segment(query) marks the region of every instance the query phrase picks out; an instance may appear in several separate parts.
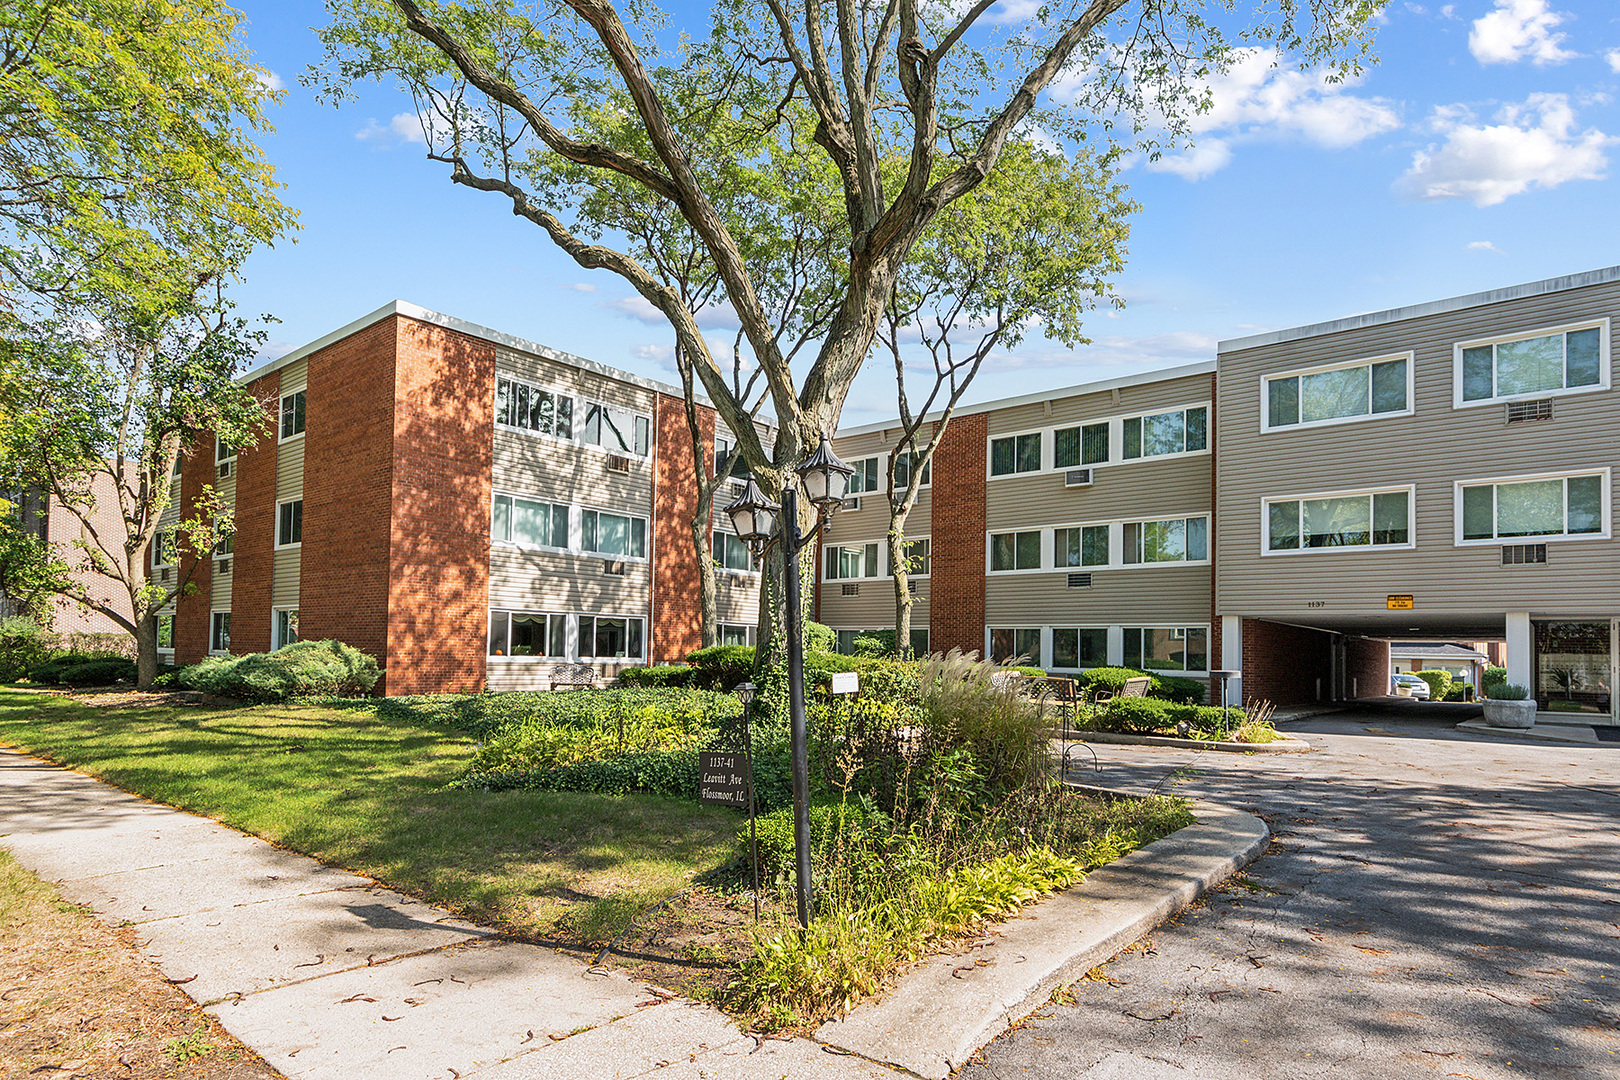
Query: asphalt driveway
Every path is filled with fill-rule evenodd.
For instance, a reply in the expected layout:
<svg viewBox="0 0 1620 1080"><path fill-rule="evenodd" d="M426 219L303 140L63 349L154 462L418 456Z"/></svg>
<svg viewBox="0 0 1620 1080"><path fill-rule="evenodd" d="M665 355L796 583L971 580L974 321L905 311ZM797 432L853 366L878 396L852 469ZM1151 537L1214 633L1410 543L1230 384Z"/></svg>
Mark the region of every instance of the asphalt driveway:
<svg viewBox="0 0 1620 1080"><path fill-rule="evenodd" d="M1322 716L1285 727L1318 748L1313 754L1241 755L1140 747L1096 746L1101 770L1087 776L1109 786L1146 787L1162 783L1259 813L1272 826L1273 847L1237 879L1074 988L1074 1004L1055 1004L993 1044L957 1075L975 1080L1033 1077L1148 1080L1205 1078L1620 1077L1620 744L1569 745L1507 740L1458 732L1404 709Z"/></svg>

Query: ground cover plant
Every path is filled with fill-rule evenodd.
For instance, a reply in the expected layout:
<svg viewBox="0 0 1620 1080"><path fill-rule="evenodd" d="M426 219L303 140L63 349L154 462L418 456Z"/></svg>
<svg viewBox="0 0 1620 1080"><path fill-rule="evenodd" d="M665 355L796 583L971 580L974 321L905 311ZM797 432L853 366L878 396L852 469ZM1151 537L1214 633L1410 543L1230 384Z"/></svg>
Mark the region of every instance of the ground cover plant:
<svg viewBox="0 0 1620 1080"><path fill-rule="evenodd" d="M476 751L476 737L449 724L424 724L366 705L140 706L98 708L95 694L81 697L0 689L0 740L165 803L217 818L234 827L370 877L522 938L588 948L613 939L637 913L733 859L735 815L725 810L657 796L452 788L449 783L466 772Z"/></svg>
<svg viewBox="0 0 1620 1080"><path fill-rule="evenodd" d="M1282 738L1270 721L1273 710L1268 702L1252 703L1244 708L1180 704L1150 697L1146 698L1118 698L1099 703L1082 705L1075 723L1077 729L1132 734L1260 744Z"/></svg>
<svg viewBox="0 0 1620 1080"><path fill-rule="evenodd" d="M98 921L88 909L64 901L57 889L22 867L8 852L0 849L0 986L4 986L5 1020L0 1026L0 1057L10 1076L155 1078L177 1075L178 1065L191 1080L275 1080L281 1076L230 1035L137 952L135 927L112 928Z"/></svg>

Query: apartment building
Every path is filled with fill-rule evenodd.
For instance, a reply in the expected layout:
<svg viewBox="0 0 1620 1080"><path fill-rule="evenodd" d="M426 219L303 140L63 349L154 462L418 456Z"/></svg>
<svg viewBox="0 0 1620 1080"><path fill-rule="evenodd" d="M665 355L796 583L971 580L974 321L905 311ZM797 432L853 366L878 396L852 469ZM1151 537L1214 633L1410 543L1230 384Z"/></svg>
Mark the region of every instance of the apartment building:
<svg viewBox="0 0 1620 1080"><path fill-rule="evenodd" d="M697 563L688 526L696 507L689 431L680 390L412 305L395 302L242 377L268 410L272 433L254 447L233 448L204 437L181 469L174 515L188 512L210 485L234 508L236 532L196 569L160 553L153 571L161 577L191 570L198 587L160 618L159 640L179 664L208 655L272 650L300 638L343 640L379 657L389 694L454 690L544 688L558 662L585 662L609 679L623 666L678 659L700 644ZM734 564L739 546L715 512L720 559L719 615L726 640L746 640L757 615L758 575ZM699 410L706 455L723 460L730 448L723 427L717 442L713 410Z"/></svg>
<svg viewBox="0 0 1620 1080"><path fill-rule="evenodd" d="M1620 305L1619 267L1222 342L1218 354L1215 583L1223 666L1244 671L1244 694L1291 702L1372 696L1389 678L1389 640L1504 641L1509 680L1529 687L1543 710L1578 712L1598 723L1613 722L1620 559L1612 517L1620 400L1613 384L1611 321Z"/></svg>
<svg viewBox="0 0 1620 1080"><path fill-rule="evenodd" d="M1206 678L1211 659L1214 364L1204 363L960 408L946 429L905 532L915 588L913 647L938 651L956 647L1003 659L1018 657L1058 673L1118 664ZM835 439L835 450L856 469L850 503L829 525L818 566L818 617L846 641L862 630L893 626L895 610L884 476L899 430L894 421L850 429Z"/></svg>

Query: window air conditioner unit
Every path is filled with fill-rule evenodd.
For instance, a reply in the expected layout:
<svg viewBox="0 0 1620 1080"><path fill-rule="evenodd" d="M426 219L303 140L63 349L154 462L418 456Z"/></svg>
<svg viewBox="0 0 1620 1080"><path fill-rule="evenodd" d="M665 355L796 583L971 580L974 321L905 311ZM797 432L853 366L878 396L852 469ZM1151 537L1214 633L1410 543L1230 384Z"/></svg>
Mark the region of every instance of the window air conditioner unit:
<svg viewBox="0 0 1620 1080"><path fill-rule="evenodd" d="M604 563L604 574L612 576L625 576L625 561L608 561Z"/></svg>
<svg viewBox="0 0 1620 1080"><path fill-rule="evenodd" d="M841 585L841 596L858 596L860 591L860 584L846 583Z"/></svg>
<svg viewBox="0 0 1620 1080"><path fill-rule="evenodd" d="M1093 575L1089 572L1071 573L1067 575L1067 586L1070 588L1087 588L1092 587L1093 581Z"/></svg>
<svg viewBox="0 0 1620 1080"><path fill-rule="evenodd" d="M1510 424L1551 419L1553 414L1553 403L1551 399L1540 399L1531 401L1511 402L1506 405L1506 423Z"/></svg>
<svg viewBox="0 0 1620 1080"><path fill-rule="evenodd" d="M235 461L224 461L217 464L217 478L222 479L230 477L233 473Z"/></svg>
<svg viewBox="0 0 1620 1080"><path fill-rule="evenodd" d="M1545 564L1547 560L1547 544L1524 544L1522 545L1503 545L1502 550L1502 565Z"/></svg>
<svg viewBox="0 0 1620 1080"><path fill-rule="evenodd" d="M840 503L839 510L854 511L861 509L861 498L858 496L844 498Z"/></svg>
<svg viewBox="0 0 1620 1080"><path fill-rule="evenodd" d="M630 472L630 463L629 458L621 455L615 455L609 454L607 461L607 467L609 471L624 473Z"/></svg>
<svg viewBox="0 0 1620 1080"><path fill-rule="evenodd" d="M916 580L908 579L907 584L908 593L915 595L917 592L918 584Z"/></svg>
<svg viewBox="0 0 1620 1080"><path fill-rule="evenodd" d="M746 486L746 480L733 479L728 482L728 488L731 494L736 495L741 495Z"/></svg>
<svg viewBox="0 0 1620 1080"><path fill-rule="evenodd" d="M1090 486L1093 482L1093 470L1089 468L1066 471L1064 475L1064 487L1073 487Z"/></svg>

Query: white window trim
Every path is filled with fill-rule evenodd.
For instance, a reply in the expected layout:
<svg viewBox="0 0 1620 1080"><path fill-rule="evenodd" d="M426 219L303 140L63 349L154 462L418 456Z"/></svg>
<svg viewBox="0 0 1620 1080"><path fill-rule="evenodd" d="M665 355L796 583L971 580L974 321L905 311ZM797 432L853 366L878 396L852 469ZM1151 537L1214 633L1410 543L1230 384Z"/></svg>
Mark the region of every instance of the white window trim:
<svg viewBox="0 0 1620 1080"><path fill-rule="evenodd" d="M215 464L218 465L236 461L238 456L238 451L236 447L231 447L232 453L227 457L222 458L218 456L220 446L225 445L216 434L215 459ZM279 430L279 416L278 418L278 432ZM306 399L306 411L307 409L307 397ZM307 410L306 412L306 424L307 422Z"/></svg>
<svg viewBox="0 0 1620 1080"><path fill-rule="evenodd" d="M1049 472L1061 473L1079 469L1095 469L1123 463L1120 456L1123 447L1122 430L1115 421L1122 422L1126 416L1096 418L1057 425L1049 429L1050 453L1043 446L1043 456ZM1056 435L1058 431L1104 425L1108 427L1108 460L1094 463L1059 466L1055 463Z"/></svg>
<svg viewBox="0 0 1620 1080"><path fill-rule="evenodd" d="M284 392L279 395L276 422L278 437L278 444L289 442L304 438L307 431L307 387L300 387L293 390ZM306 429L287 435L281 435L282 417L286 400L299 394L305 394L306 418Z"/></svg>
<svg viewBox="0 0 1620 1080"><path fill-rule="evenodd" d="M1214 409L1213 402L1207 401L1191 402L1184 405L1144 412L1134 412L1118 417L1119 424L1111 433L1111 457L1116 437L1119 451L1117 462L1111 460L1109 464L1126 466L1150 462L1165 462L1212 454ZM1201 408L1205 410L1205 446L1202 450L1182 451L1168 454L1148 455L1127 458L1124 454L1123 435L1123 421L1130 419L1141 419L1178 411L1184 412ZM1095 468L1102 466L1082 466Z"/></svg>
<svg viewBox="0 0 1620 1080"><path fill-rule="evenodd" d="M269 640L271 644L271 651L276 651L293 642L278 644L276 640L278 617L282 612L295 612L301 609L295 605L281 605L272 607L271 612Z"/></svg>
<svg viewBox="0 0 1620 1080"><path fill-rule="evenodd" d="M1500 477L1459 480L1454 482L1454 547L1495 547L1533 544L1607 540L1612 537L1612 484L1610 467L1591 469L1575 469ZM1600 476L1602 480L1602 528L1601 532L1572 534L1568 533L1518 537L1496 537L1485 539L1463 539L1463 487L1495 486L1516 483L1558 479L1562 480L1583 476ZM1566 501L1565 510L1567 526L1568 507Z"/></svg>
<svg viewBox="0 0 1620 1080"><path fill-rule="evenodd" d="M1007 577L1051 573L1053 539L1051 528L1040 527L1032 529L1018 528L985 532L984 561L986 577ZM995 536L1034 532L1039 534L1040 550L1040 566L1033 568L1002 570L993 570L993 540Z"/></svg>
<svg viewBox="0 0 1620 1080"><path fill-rule="evenodd" d="M579 660L577 646L578 624L576 615L568 612L536 610L514 606L504 607L491 605L486 616L486 639L485 662L508 663L514 662L529 663L537 662L541 663L574 662ZM564 619L564 645L568 655L560 657L545 655L532 655L514 656L509 652L502 656L491 655L490 648L493 639L489 629L490 616L496 611L506 611L508 620L508 646L510 650L510 620L513 615L559 617Z"/></svg>
<svg viewBox="0 0 1620 1080"><path fill-rule="evenodd" d="M1417 549L1416 498L1414 484L1403 485L1369 487L1294 495L1263 496L1260 501L1259 553L1265 557L1333 554L1374 553ZM1369 544L1274 550L1269 548L1269 508L1272 503L1386 494L1405 491L1408 497L1408 542L1401 544ZM1458 504L1460 515L1460 492Z"/></svg>
<svg viewBox="0 0 1620 1080"><path fill-rule="evenodd" d="M165 533L176 533L175 525L161 526L155 531L151 545L151 569L155 571L162 569L175 567L177 562L167 562L161 561L164 545L162 541ZM176 534L173 539L174 548L177 560L179 555L178 548L180 538Z"/></svg>
<svg viewBox="0 0 1620 1080"><path fill-rule="evenodd" d="M273 528L275 543L273 549L277 551L301 548L302 521L300 516L299 541L284 544L280 542L280 534L281 508L285 505L303 502L303 496L301 495L295 499L281 500L276 503L276 510Z"/></svg>
<svg viewBox="0 0 1620 1080"><path fill-rule="evenodd" d="M745 632L745 645L751 646L756 644L757 626L745 623L716 621L716 635L717 641L726 628L742 628Z"/></svg>
<svg viewBox="0 0 1620 1080"><path fill-rule="evenodd" d="M1214 542L1212 512L1208 510L1154 515L1056 524L1047 529L1049 539L1043 538L1043 556L1050 552L1050 572L1067 574L1109 570L1133 571L1208 566L1212 563L1211 554ZM1203 518L1206 522L1206 554L1205 558L1155 562L1124 562L1124 525ZM1109 531L1109 563L1084 566L1060 566L1056 563L1055 532L1059 529L1077 529L1086 527L1107 527Z"/></svg>
<svg viewBox="0 0 1620 1080"><path fill-rule="evenodd" d="M608 611L577 612L570 615L570 641L575 660L582 663L592 663L610 665L643 665L647 663L646 655L648 647L647 632L649 620L645 613L625 614ZM637 620L643 622L642 645L642 656L598 657L585 655L579 621L586 618L595 619L603 618L612 619Z"/></svg>
<svg viewBox="0 0 1620 1080"><path fill-rule="evenodd" d="M991 433L987 435L985 445L985 473L987 481L1002 481L1017 478L1024 478L1051 473L1052 450L1051 445L1050 428L1028 428L1019 430ZM1041 461L1039 466L1033 470L996 474L991 471L993 447L994 442L1032 434L1041 436Z"/></svg>
<svg viewBox="0 0 1620 1080"><path fill-rule="evenodd" d="M908 580L925 580L931 577L931 570L933 559L933 552L930 535L919 536L906 536L904 542L908 544L921 541L929 541L930 545L929 552L929 572L923 573L913 573L908 571ZM891 578L893 573L893 567L892 560L887 560L890 570ZM882 544L885 554L887 553L887 542L883 540Z"/></svg>
<svg viewBox="0 0 1620 1080"><path fill-rule="evenodd" d="M576 403L581 407L576 416L576 444L583 449L608 455L626 457L640 461L651 461L656 441L652 415L641 411L635 407L612 403L596 398L575 396ZM648 422L648 451L644 454L638 454L633 449L617 450L584 441L585 412L591 404L629 413Z"/></svg>
<svg viewBox="0 0 1620 1080"><path fill-rule="evenodd" d="M211 609L208 630L208 656L226 656L231 655L229 649L219 650L214 648L214 636L215 618L219 615L231 615L231 608Z"/></svg>
<svg viewBox="0 0 1620 1080"><path fill-rule="evenodd" d="M817 569L822 581L842 583L886 580L893 575L884 571L890 567L886 539L875 540L853 540L842 542L828 542L821 545L821 561ZM877 561L878 573L871 575L855 577L826 577L826 554L830 549L849 547L864 547L875 542L877 546Z"/></svg>
<svg viewBox="0 0 1620 1080"><path fill-rule="evenodd" d="M920 482L918 486L918 492L931 489L932 485L932 470L933 456L930 455L926 468L929 478L926 482ZM878 455L881 460L890 460L892 469L893 453L886 455ZM914 457L922 457L922 451L908 451L907 453ZM903 492L905 486L897 483L896 491Z"/></svg>
<svg viewBox="0 0 1620 1080"><path fill-rule="evenodd" d="M743 569L732 568L716 562L715 568L716 574L747 574L757 577L762 574L762 569L755 566L755 561L751 556L749 568ZM711 562L716 557L713 548L713 536L718 535L735 537L739 536L733 530L721 527L717 524L711 530Z"/></svg>
<svg viewBox="0 0 1620 1080"><path fill-rule="evenodd" d="M1203 400L1146 411L1139 411L1073 420L1038 428L1028 428L987 434L984 449L984 469L987 483L1040 476L1058 475L1078 469L1105 469L1207 456L1212 453L1214 412L1212 400ZM1206 414L1206 436L1204 449L1130 458L1124 458L1123 424L1125 420L1203 408ZM1105 424L1109 425L1109 460L1095 464L1057 467L1055 463L1055 431L1071 428ZM1041 467L1036 470L998 474L991 473L991 447L994 441L1028 434L1042 434Z"/></svg>
<svg viewBox="0 0 1620 1080"><path fill-rule="evenodd" d="M1081 631L1092 630L1102 630L1107 636L1112 628L1107 624L1094 624L1090 625L1066 623L1043 626L1043 639L1046 643L1046 659L1052 662L1040 665L1050 671L1073 672L1083 672L1090 669L1082 666L1070 667L1057 665L1055 659L1055 632L1060 629ZM1095 666L1110 666L1109 647L1105 642L1105 657L1103 663Z"/></svg>
<svg viewBox="0 0 1620 1080"><path fill-rule="evenodd" d="M511 383L521 383L532 390L540 390L559 398L568 398L577 407L585 400L574 391L567 391L534 380L528 377L497 371L492 384L491 413L495 428L541 439L564 445L584 446L577 435L572 435L567 438L500 421L498 417L498 384L503 379ZM582 421L582 413L578 417L571 412L570 423L572 430L577 430L577 421Z"/></svg>
<svg viewBox="0 0 1620 1080"><path fill-rule="evenodd" d="M1203 629L1206 640L1206 668L1194 670L1178 669L1155 669L1144 665L1138 669L1154 674L1176 677L1199 678L1208 678L1210 670L1208 665L1213 647L1212 625L1208 624L1194 623L1176 624L1160 622L1148 623L1144 622L1133 626L1118 624L1121 644L1121 656L1120 665L1125 666L1123 643L1123 630L1128 629L1148 630L1167 629Z"/></svg>
<svg viewBox="0 0 1620 1080"><path fill-rule="evenodd" d="M1606 317L1565 324L1532 331L1500 335L1455 343L1453 347L1453 409L1462 409L1495 406L1518 401L1536 400L1605 391L1611 388L1613 364L1610 341L1610 320ZM1466 349L1512 342L1593 328L1600 329L1600 379L1597 385L1540 391L1468 401L1463 400L1463 354ZM1493 359L1493 390L1495 382L1495 365Z"/></svg>
<svg viewBox="0 0 1620 1080"><path fill-rule="evenodd" d="M157 650L159 654L168 654L172 655L175 651L174 639L176 612L171 611L156 613L156 619L169 618L171 621L171 643L168 647L158 646ZM210 634L213 629L210 625Z"/></svg>
<svg viewBox="0 0 1620 1080"><path fill-rule="evenodd" d="M563 506L569 510L569 530L570 544L574 543L576 536L576 521L580 508L571 504L536 495L497 489L491 492L490 532L492 545L522 551L553 553L568 553L575 550L571 547L558 547L551 545L530 545L511 539L501 540L493 536L494 521L493 514L495 500L502 497L546 504L553 506Z"/></svg>
<svg viewBox="0 0 1620 1080"><path fill-rule="evenodd" d="M646 516L612 508L583 504L574 507L578 512L578 552L591 557L615 561L625 561L635 563L649 563L653 537L651 519ZM645 527L644 536L649 555L645 556L621 555L585 549L583 538L583 518L586 511L644 521ZM576 539L575 526L571 520L570 529L571 543Z"/></svg>
<svg viewBox="0 0 1620 1080"><path fill-rule="evenodd" d="M1262 375L1260 382L1260 432L1266 434L1366 422L1415 415L1415 352L1410 350L1377 357L1322 365ZM1301 377L1330 371L1351 369L1365 366L1369 368L1369 381L1371 366L1399 360L1406 361L1406 408L1403 410L1299 422L1292 424L1272 425L1269 414L1269 383L1276 380Z"/></svg>

